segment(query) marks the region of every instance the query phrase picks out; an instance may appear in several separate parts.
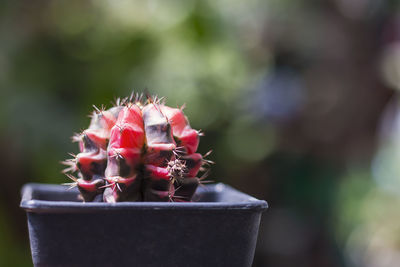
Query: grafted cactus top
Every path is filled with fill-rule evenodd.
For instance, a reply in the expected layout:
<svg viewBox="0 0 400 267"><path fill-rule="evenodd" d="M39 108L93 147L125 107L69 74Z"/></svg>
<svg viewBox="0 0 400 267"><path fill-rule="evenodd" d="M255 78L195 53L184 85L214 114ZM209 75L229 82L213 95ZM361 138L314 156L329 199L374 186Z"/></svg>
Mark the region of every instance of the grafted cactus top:
<svg viewBox="0 0 400 267"><path fill-rule="evenodd" d="M165 105L162 101L150 98L143 102L138 98L130 97L117 102L115 106L107 110L96 109L93 113L89 128L74 136L73 140L79 142L80 153L73 158L62 162L69 167L63 172L77 172L78 177L68 174L66 175L74 181L68 185L79 187L83 201L104 201L108 202L125 201L190 201L201 179L196 177L205 164L211 163L200 154L196 153L199 142L200 132L191 128L182 108L172 108Z"/></svg>

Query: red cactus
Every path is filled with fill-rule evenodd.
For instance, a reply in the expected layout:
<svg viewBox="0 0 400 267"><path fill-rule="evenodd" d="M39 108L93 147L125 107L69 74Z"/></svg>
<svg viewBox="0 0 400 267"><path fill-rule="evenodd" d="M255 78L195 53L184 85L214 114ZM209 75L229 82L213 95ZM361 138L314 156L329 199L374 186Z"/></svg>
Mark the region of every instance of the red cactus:
<svg viewBox="0 0 400 267"><path fill-rule="evenodd" d="M93 113L91 123L88 129L73 137L73 141L79 141L80 153L72 159L62 162L69 166L64 171L78 172L78 178L67 174L74 181L68 185L79 187L83 201L92 201L101 197L105 202L130 201L190 201L201 179L196 177L202 166L211 162L203 159L202 154L196 153L201 133L191 128L181 108L170 108L160 101L149 97L145 103L141 102L139 97L134 100L132 96L121 101L117 101L116 106L108 110L97 110Z"/></svg>

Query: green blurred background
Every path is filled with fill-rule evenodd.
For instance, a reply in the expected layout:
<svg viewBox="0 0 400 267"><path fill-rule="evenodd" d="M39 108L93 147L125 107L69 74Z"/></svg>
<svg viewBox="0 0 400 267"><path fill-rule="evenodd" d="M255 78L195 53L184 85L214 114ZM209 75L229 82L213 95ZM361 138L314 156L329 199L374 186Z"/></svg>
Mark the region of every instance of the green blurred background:
<svg viewBox="0 0 400 267"><path fill-rule="evenodd" d="M397 1L367 0L262 0L110 1L1 1L0 7L0 143L2 150L0 157L1 180L0 197L0 266L31 266L27 229L24 212L18 208L20 187L27 182L65 183L59 162L68 156L66 152L77 152L76 144L69 143L71 134L87 127L92 105L107 104L116 97L129 95L132 90L167 96L168 104L174 106L186 103L186 112L193 127L205 131L199 149L202 154L213 148L210 159L218 163L212 167L210 179L228 184L269 202L271 208L263 215L254 266L354 266L389 267L400 266L400 113L396 89L400 89L400 7Z"/></svg>

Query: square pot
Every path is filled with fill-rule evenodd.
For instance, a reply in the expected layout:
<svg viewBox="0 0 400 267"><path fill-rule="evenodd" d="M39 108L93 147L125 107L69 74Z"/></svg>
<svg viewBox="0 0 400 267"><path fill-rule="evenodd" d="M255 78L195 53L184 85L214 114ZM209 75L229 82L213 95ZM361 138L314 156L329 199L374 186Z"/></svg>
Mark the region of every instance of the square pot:
<svg viewBox="0 0 400 267"><path fill-rule="evenodd" d="M253 260L261 214L267 207L267 202L252 197L221 183L198 188L192 202L152 202L84 203L78 201L78 190L66 190L66 186L42 184L28 184L23 187L21 206L27 213L32 258L35 266L183 266L251 266Z"/></svg>

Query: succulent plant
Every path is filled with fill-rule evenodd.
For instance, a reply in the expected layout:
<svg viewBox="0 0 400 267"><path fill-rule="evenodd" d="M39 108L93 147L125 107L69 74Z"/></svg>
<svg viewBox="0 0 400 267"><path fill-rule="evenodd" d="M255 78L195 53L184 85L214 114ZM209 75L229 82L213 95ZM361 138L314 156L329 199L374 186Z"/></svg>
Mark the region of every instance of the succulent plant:
<svg viewBox="0 0 400 267"><path fill-rule="evenodd" d="M167 107L163 99L148 96L144 101L142 95L131 96L123 99L117 99L115 105L109 109L94 107L89 128L80 133L73 136L72 140L79 143L80 153L76 155L70 154L74 158L61 162L68 166L63 171L73 182L67 183L71 188L77 186L84 201L103 201L107 202L132 201L190 201L198 185L204 182L207 172L200 178L197 178L199 171L206 171L205 166L211 164L211 161L204 159L209 153L203 156L197 152L201 132L190 127L187 117L183 113L184 106L177 108ZM76 177L70 173L76 173Z"/></svg>

